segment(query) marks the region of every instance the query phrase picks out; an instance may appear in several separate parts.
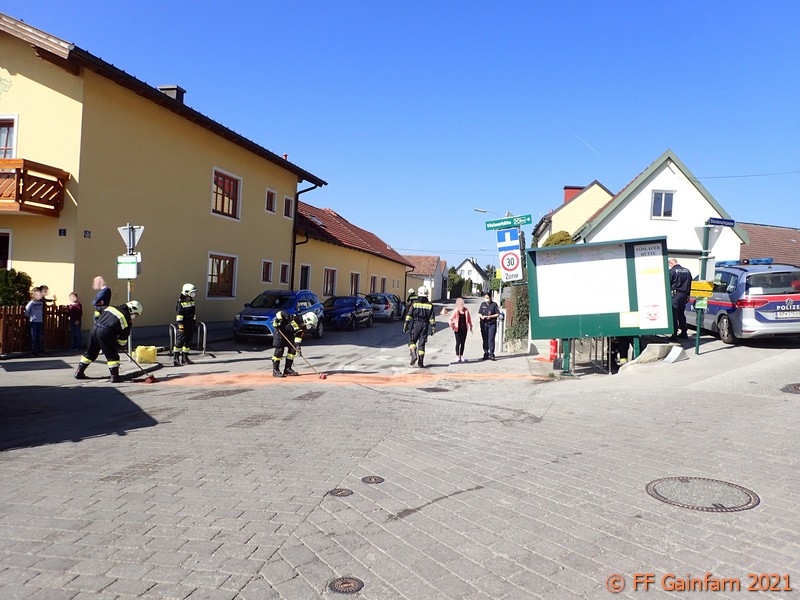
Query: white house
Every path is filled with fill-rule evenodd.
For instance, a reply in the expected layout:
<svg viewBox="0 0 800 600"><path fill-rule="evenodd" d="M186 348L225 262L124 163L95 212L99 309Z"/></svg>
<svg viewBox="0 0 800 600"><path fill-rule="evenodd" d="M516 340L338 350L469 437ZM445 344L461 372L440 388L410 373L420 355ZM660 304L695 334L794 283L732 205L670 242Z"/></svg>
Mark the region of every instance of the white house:
<svg viewBox="0 0 800 600"><path fill-rule="evenodd" d="M456 273L463 279L470 279L472 282L472 289L464 292L476 295L486 290L490 289L490 279L488 275L475 261L475 259L465 259L456 269Z"/></svg>
<svg viewBox="0 0 800 600"><path fill-rule="evenodd" d="M414 269L408 272L406 276L406 280L408 287L416 289L422 286L428 287L429 292L429 300L434 301L440 301L446 298L446 290L447 270L446 261L441 260L439 256L409 255L401 255L405 260L414 265Z"/></svg>
<svg viewBox="0 0 800 600"><path fill-rule="evenodd" d="M732 219L727 213L672 151L667 150L620 192L595 213L573 236L576 243L585 243L666 236L669 254L695 275L699 275L704 225L709 218ZM706 273L713 273L714 260L739 260L741 244L749 242L746 230L738 226L732 227L716 227L710 230L709 240L710 258Z"/></svg>

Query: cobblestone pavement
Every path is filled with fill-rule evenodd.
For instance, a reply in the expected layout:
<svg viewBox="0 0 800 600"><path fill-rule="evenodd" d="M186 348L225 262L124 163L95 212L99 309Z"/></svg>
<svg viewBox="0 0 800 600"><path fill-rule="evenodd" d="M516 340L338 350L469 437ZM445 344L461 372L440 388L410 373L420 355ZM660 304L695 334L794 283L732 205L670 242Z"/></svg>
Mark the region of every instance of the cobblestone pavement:
<svg viewBox="0 0 800 600"><path fill-rule="evenodd" d="M337 577L354 577L365 583L357 598L458 599L605 598L609 576L621 574L627 587L616 597L750 598L748 573L788 574L791 587L800 587L800 513L798 509L798 395L780 391L786 384L800 383L796 346L734 348L708 343L702 356L673 364L640 365L614 376L596 375L551 382L535 377L543 367L525 356L500 355L498 361L452 364L451 334L445 330L432 338L430 369L409 368L404 347L359 349L344 359L331 346L308 344L307 359L330 378L321 381L300 361L301 378L269 379L268 349L219 351L182 370L167 368L154 372L159 382L110 385L98 379L79 386L70 378L75 356L0 362L0 593L3 598L80 598L299 599L341 596L327 587ZM666 477L698 477L734 483L758 494L759 505L739 512L705 512L662 503L647 493L646 484ZM741 581L742 591L667 592L670 572L680 580L712 576ZM634 573L654 574L649 592L634 589ZM468 355L481 355L478 334L468 340ZM701 492L682 500L688 504L714 502ZM328 494L340 487L353 491L348 497ZM378 484L361 481L374 475L385 479Z"/></svg>

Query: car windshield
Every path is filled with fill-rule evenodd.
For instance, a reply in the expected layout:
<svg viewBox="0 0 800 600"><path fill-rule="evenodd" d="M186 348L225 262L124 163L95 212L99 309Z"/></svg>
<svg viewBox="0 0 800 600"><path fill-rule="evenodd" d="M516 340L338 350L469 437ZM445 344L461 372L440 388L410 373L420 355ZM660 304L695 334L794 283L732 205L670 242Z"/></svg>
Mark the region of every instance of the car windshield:
<svg viewBox="0 0 800 600"><path fill-rule="evenodd" d="M329 297L324 303L324 307L330 308L332 307L337 308L348 307L352 307L354 304L354 298L344 297Z"/></svg>
<svg viewBox="0 0 800 600"><path fill-rule="evenodd" d="M770 295L781 294L800 293L800 270L793 270L791 271L773 272L755 273L750 275L747 280L747 292L751 295Z"/></svg>
<svg viewBox="0 0 800 600"><path fill-rule="evenodd" d="M382 296L376 295L370 295L366 296L367 301L371 303L372 304L383 304L387 302L386 298Z"/></svg>
<svg viewBox="0 0 800 600"><path fill-rule="evenodd" d="M264 292L251 302L251 307L254 308L280 309L291 308L294 298L293 296L289 295L272 292Z"/></svg>

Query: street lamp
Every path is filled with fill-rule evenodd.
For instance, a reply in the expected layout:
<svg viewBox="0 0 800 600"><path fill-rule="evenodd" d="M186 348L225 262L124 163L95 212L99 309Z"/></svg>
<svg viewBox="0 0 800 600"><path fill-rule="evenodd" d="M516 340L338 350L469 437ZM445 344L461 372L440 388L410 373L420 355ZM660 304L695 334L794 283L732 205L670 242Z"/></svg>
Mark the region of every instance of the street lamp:
<svg viewBox="0 0 800 600"><path fill-rule="evenodd" d="M483 213L489 213L494 214L498 216L503 216L496 212L489 210L481 208L476 208L472 209L476 212ZM505 217L508 217L513 216L511 212L510 211L506 211Z"/></svg>

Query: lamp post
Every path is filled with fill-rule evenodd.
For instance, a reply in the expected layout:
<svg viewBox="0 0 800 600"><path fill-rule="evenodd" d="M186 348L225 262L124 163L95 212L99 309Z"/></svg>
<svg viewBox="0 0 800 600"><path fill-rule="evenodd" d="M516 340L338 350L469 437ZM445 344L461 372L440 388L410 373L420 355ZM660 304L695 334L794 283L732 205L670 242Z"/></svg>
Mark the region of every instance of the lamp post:
<svg viewBox="0 0 800 600"><path fill-rule="evenodd" d="M504 217L503 216L496 212L489 210L481 208L475 208L473 209L475 212L482 213L487 213L494 214L500 217ZM505 217L509 217L513 216L511 212L510 211L506 211Z"/></svg>

